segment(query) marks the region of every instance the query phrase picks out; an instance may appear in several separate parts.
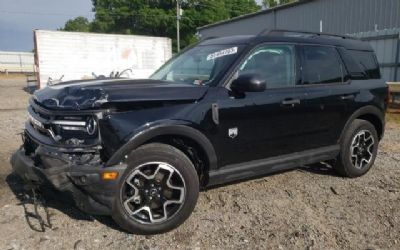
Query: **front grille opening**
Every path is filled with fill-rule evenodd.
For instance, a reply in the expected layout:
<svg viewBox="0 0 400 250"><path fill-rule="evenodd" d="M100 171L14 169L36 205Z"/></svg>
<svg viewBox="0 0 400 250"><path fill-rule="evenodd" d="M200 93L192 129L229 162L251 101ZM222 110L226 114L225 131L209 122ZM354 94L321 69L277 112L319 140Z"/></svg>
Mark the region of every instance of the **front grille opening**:
<svg viewBox="0 0 400 250"><path fill-rule="evenodd" d="M59 115L49 115L41 113L39 110L31 106L30 116L33 118L30 121L31 126L41 135L48 137L56 143L74 147L93 145L98 144L99 138L99 134L97 126L97 120L95 116L91 115L67 115L63 116Z"/></svg>
<svg viewBox="0 0 400 250"><path fill-rule="evenodd" d="M24 134L23 137L24 144L23 145L25 151L25 155L30 156L35 153L36 149L38 148L38 144L31 139L27 134Z"/></svg>

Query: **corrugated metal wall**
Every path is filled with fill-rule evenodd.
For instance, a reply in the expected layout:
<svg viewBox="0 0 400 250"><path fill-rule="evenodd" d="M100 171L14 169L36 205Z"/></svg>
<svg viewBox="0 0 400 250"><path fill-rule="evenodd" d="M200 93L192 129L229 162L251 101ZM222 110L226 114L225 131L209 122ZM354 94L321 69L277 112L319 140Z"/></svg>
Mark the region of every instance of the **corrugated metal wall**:
<svg viewBox="0 0 400 250"><path fill-rule="evenodd" d="M322 21L322 26L323 32L344 34L367 31L378 29L383 29L400 27L400 0L318 0L299 5L293 8L287 8L276 12L277 16L277 28L292 29L298 29L310 31L320 31L320 21Z"/></svg>
<svg viewBox="0 0 400 250"><path fill-rule="evenodd" d="M381 67L382 78L388 81L400 81L400 67L399 63L400 59L400 28L396 29L390 29L379 31L373 31L357 33L352 35L361 39L369 42L375 51L379 62Z"/></svg>
<svg viewBox="0 0 400 250"><path fill-rule="evenodd" d="M267 28L272 29L291 29L320 32L320 21L322 21L322 28L323 32L344 34L368 31L379 29L400 28L400 0L312 0L302 3L298 3L291 6L262 11L257 14L242 18L235 19L231 21L198 29L202 37L235 35L240 34L256 34Z"/></svg>
<svg viewBox="0 0 400 250"><path fill-rule="evenodd" d="M243 35L255 35L265 29L280 29L299 30L319 32L322 25L322 31L327 33L348 34L389 29L400 28L400 0L306 0L302 2L291 4L273 9L263 11L226 22L219 23L198 29L199 33L202 38L218 36ZM377 54L378 60L382 67L382 71L384 78L388 81L395 81L395 63L397 47L396 42L394 37L390 39L368 39L375 50ZM357 34L359 36L371 37L374 33ZM375 34L377 36L390 31L380 31ZM400 73L397 73L397 81L400 81Z"/></svg>
<svg viewBox="0 0 400 250"><path fill-rule="evenodd" d="M0 72L19 73L30 73L34 71L34 55L33 53L21 52L8 52L0 51Z"/></svg>

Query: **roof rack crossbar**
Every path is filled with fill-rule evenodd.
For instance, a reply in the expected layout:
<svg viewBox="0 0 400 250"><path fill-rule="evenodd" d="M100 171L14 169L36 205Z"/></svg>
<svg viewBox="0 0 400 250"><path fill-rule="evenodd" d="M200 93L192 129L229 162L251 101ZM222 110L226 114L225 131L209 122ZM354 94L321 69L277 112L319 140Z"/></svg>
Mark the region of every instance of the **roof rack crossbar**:
<svg viewBox="0 0 400 250"><path fill-rule="evenodd" d="M352 37L344 35L333 34L327 33L318 32L302 31L291 30L277 29L266 29L262 31L256 36L263 36L279 34L280 35L284 35L284 37L286 32L286 34L301 35L316 36L323 37L329 37L346 39L350 39L357 40L357 38ZM291 35L287 35L285 36L289 36Z"/></svg>

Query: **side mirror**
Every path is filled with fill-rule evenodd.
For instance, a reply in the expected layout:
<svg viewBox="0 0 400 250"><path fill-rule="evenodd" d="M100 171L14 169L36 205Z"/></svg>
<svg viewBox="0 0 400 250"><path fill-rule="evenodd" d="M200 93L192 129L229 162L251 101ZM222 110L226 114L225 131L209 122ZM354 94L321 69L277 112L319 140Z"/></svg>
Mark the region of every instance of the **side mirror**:
<svg viewBox="0 0 400 250"><path fill-rule="evenodd" d="M231 90L237 93L254 92L261 92L265 91L266 87L266 82L260 75L256 74L242 74L236 79L231 83Z"/></svg>

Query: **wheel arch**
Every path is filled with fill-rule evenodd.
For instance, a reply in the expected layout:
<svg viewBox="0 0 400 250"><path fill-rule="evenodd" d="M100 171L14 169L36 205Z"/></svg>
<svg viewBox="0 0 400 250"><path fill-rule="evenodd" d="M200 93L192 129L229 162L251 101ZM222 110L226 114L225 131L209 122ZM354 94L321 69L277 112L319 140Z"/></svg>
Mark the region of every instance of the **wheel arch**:
<svg viewBox="0 0 400 250"><path fill-rule="evenodd" d="M368 121L369 122L374 126L377 131L379 139L383 139L382 138L384 134L385 126L385 117L384 112L381 111L381 110L374 106L365 106L355 111L350 117L347 121L342 131L340 136L339 141L340 142L350 125L355 119L359 119Z"/></svg>
<svg viewBox="0 0 400 250"><path fill-rule="evenodd" d="M106 163L106 167L116 165L125 159L125 156L137 148L147 143L158 142L164 143L175 147L184 152L192 161L196 160L189 150L193 150L197 151L199 159L204 161L205 166L202 170L205 178L202 182L208 182L208 174L209 170L217 169L217 157L213 146L206 136L198 130L186 125L178 125L161 125L149 128L134 135L129 141L116 151Z"/></svg>

